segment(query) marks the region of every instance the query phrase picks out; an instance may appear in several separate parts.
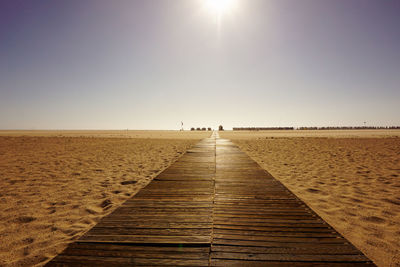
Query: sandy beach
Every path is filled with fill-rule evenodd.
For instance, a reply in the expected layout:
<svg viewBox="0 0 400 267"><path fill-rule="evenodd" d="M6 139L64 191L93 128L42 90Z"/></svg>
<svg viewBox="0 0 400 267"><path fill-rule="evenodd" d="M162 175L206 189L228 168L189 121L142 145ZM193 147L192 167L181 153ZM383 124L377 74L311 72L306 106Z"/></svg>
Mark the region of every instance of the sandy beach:
<svg viewBox="0 0 400 267"><path fill-rule="evenodd" d="M231 139L245 152L304 201L325 220L357 247L379 266L400 266L400 135L400 131L370 130L372 131L290 131L238 132L227 131L220 133L221 137Z"/></svg>
<svg viewBox="0 0 400 267"><path fill-rule="evenodd" d="M0 266L41 266L64 249L69 243L78 238L92 227L104 216L108 214L150 182L155 176L178 158L191 146L201 139L209 136L210 132L144 131L0 131L0 175L1 179L0 200ZM400 266L399 252L400 248L400 131L286 131L242 132L220 131L221 137L230 139L305 202L324 219L362 251L379 266Z"/></svg>
<svg viewBox="0 0 400 267"><path fill-rule="evenodd" d="M108 214L126 200L134 195L153 178L178 158L191 146L201 139L209 136L210 132L145 131L0 131L0 266L40 266L59 253L72 241L78 238L97 223L102 217Z"/></svg>

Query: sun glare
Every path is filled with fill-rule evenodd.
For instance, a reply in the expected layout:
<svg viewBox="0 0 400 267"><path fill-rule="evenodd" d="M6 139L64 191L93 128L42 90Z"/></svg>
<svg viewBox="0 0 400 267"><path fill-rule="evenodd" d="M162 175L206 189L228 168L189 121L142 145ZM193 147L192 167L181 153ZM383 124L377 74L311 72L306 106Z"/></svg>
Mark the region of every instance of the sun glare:
<svg viewBox="0 0 400 267"><path fill-rule="evenodd" d="M221 16L225 13L231 11L235 6L235 0L206 0L206 5L209 10L215 13L216 13L217 16Z"/></svg>

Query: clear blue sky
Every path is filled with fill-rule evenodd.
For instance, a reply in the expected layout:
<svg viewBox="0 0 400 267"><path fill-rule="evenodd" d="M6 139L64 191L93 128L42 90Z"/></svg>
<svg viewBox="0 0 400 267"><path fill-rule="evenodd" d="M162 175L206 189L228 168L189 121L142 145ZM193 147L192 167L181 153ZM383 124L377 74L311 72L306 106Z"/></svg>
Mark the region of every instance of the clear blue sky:
<svg viewBox="0 0 400 267"><path fill-rule="evenodd" d="M178 129L182 120L186 127L215 127L221 123L227 128L234 126L300 126L363 125L364 120L369 125L400 125L400 0L250 0L237 0L236 9L223 15L219 31L213 13L204 8L203 0L146 0L130 1L86 0L42 1L1 0L0 5L0 129Z"/></svg>

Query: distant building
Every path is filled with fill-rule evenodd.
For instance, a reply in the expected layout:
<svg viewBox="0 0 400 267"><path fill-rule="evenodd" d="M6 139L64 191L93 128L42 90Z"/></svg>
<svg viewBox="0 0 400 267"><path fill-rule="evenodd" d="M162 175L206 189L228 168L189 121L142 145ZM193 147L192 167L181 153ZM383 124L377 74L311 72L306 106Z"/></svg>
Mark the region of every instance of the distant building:
<svg viewBox="0 0 400 267"><path fill-rule="evenodd" d="M223 126L221 124L218 129L220 130L218 131L224 131Z"/></svg>

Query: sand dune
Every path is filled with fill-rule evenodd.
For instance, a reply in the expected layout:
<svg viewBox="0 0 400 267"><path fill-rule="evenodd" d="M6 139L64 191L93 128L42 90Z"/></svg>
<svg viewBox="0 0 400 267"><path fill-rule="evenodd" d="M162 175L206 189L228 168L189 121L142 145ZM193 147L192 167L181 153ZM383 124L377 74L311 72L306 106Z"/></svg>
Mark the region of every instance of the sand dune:
<svg viewBox="0 0 400 267"><path fill-rule="evenodd" d="M376 131L366 132L361 131L297 132L283 132L275 133L267 132L223 132L220 137L228 138L236 143L265 169L282 182L292 191L315 210L323 218L361 250L379 266L400 266L400 144L399 131L395 132Z"/></svg>
<svg viewBox="0 0 400 267"><path fill-rule="evenodd" d="M13 137L0 136L0 266L40 266L65 248L68 243L79 237L98 222L100 218L108 214L124 201L132 196L161 171L172 163L200 138L208 137L209 133L158 132L132 133L143 138L100 138L78 137L38 137L38 135L53 136L46 133L15 133ZM91 132L88 136L104 136L104 133ZM55 135L65 135L59 132Z"/></svg>

